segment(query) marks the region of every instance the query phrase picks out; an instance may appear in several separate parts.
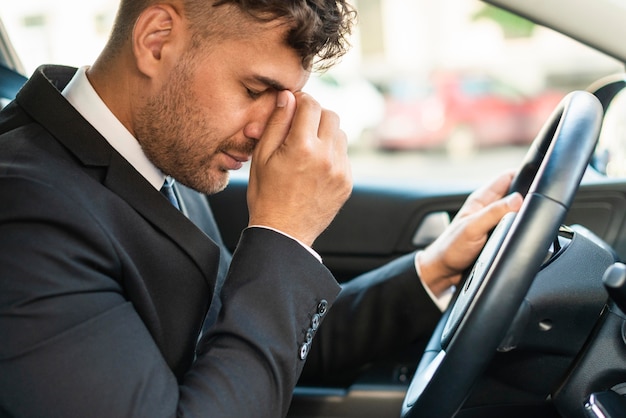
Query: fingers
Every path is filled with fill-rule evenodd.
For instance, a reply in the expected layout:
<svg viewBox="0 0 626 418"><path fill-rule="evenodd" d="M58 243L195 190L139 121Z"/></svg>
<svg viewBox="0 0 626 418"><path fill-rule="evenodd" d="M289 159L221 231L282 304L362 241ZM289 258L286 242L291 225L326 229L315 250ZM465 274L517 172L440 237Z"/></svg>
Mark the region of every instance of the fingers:
<svg viewBox="0 0 626 418"><path fill-rule="evenodd" d="M318 137L322 140L332 138L339 129L340 125L340 120L338 115L333 112L327 110L323 110L323 118L321 118L318 129Z"/></svg>
<svg viewBox="0 0 626 418"><path fill-rule="evenodd" d="M344 133L340 129L340 118L336 113L322 108L318 102L311 96L305 93L296 93L297 109L293 118L292 129L290 132L290 136L285 142L294 145L308 145L317 146L320 144L306 144L306 141L315 140L325 143L329 146L334 146L343 147L347 150L346 138ZM310 132L316 132L317 136L311 136Z"/></svg>
<svg viewBox="0 0 626 418"><path fill-rule="evenodd" d="M297 110L293 119L293 125L294 129L290 132L294 140L299 140L307 137L312 132L319 134L320 128L320 124L324 122L322 115L323 111L318 102L313 99L313 97L305 93L297 93Z"/></svg>
<svg viewBox="0 0 626 418"><path fill-rule="evenodd" d="M508 171L494 178L493 180L475 191L470 198L483 202L487 204L505 195L508 190L514 175L514 171Z"/></svg>
<svg viewBox="0 0 626 418"><path fill-rule="evenodd" d="M472 193L470 195L458 213L457 218L462 218L478 211L482 208L502 198L508 191L511 183L516 172L512 171L507 171L494 178L492 181L477 189Z"/></svg>
<svg viewBox="0 0 626 418"><path fill-rule="evenodd" d="M284 90L277 93L276 107L274 111L271 115L268 121L261 140L256 146L253 158L264 162L268 160L278 147L282 145L290 130L296 109L296 101L292 92Z"/></svg>
<svg viewBox="0 0 626 418"><path fill-rule="evenodd" d="M308 94L300 92L295 94L296 107L287 137L283 142L293 148L300 148L308 153L316 153L320 150L329 163L327 174L331 176L335 173L343 174L348 171L351 180L351 172L347 155L347 138L345 134L340 128L340 117L335 113L322 107L314 98Z"/></svg>
<svg viewBox="0 0 626 418"><path fill-rule="evenodd" d="M312 140L331 141L331 144L347 148L346 139L337 137L340 121L339 117L333 112L323 109L313 97L305 93L298 93L294 94L286 90L277 93L276 108L268 121L262 137L255 151L256 158L265 161L283 144L289 144L293 146L304 146L311 145L315 146L318 144L306 144ZM317 132L317 136L312 136L310 132Z"/></svg>
<svg viewBox="0 0 626 418"><path fill-rule="evenodd" d="M517 212L520 208L523 202L522 195L517 192L491 203L471 217L474 218L470 224L471 230L470 228L471 239L478 239L482 240L498 223L505 214L512 212Z"/></svg>

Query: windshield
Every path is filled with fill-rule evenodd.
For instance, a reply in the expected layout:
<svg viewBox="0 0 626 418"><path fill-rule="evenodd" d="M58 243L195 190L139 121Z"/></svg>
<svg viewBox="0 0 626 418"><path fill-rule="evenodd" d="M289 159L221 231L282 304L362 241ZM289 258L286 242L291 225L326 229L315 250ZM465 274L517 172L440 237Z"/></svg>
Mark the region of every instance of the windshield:
<svg viewBox="0 0 626 418"><path fill-rule="evenodd" d="M528 145L559 100L569 91L585 88L597 78L623 70L619 63L564 36L489 5L473 0L424 1L380 0L362 0L354 2L359 14L359 24L351 40L353 48L337 68L312 78L306 88L325 106L337 112L348 138L355 181L452 183L460 181L477 185L503 170L517 167ZM91 64L106 41L119 2L115 0L22 0L3 3L0 15L28 75L41 63L55 63L76 66Z"/></svg>

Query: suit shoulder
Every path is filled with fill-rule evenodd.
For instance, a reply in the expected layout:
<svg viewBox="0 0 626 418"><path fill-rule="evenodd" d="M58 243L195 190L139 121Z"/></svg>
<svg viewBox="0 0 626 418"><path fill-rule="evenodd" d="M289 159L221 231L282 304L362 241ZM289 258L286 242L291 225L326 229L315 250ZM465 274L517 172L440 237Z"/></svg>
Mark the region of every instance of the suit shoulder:
<svg viewBox="0 0 626 418"><path fill-rule="evenodd" d="M17 104L18 103L14 101L10 103L0 111L0 136L15 129L19 127L32 123L33 119Z"/></svg>

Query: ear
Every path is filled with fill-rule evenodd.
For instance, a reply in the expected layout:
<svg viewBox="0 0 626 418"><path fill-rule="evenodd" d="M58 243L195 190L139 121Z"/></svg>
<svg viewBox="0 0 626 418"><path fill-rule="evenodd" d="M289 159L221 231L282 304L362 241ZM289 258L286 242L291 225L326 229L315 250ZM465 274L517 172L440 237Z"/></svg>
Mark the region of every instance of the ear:
<svg viewBox="0 0 626 418"><path fill-rule="evenodd" d="M183 40L183 23L180 15L171 5L159 4L150 7L143 11L136 21L132 36L133 52L138 70L143 74L151 78L157 76L163 69L167 70L168 65L173 62L177 62L177 55L183 49L179 48Z"/></svg>

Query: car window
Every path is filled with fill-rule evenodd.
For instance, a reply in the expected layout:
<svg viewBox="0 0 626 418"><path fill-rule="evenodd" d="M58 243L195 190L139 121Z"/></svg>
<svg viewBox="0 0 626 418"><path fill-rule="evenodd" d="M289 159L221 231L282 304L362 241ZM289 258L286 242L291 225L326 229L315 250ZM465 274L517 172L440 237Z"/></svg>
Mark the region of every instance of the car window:
<svg viewBox="0 0 626 418"><path fill-rule="evenodd" d="M478 185L498 172L517 166L528 145L558 101L570 90L586 88L595 79L623 70L617 62L556 33L504 12L476 0L454 0L423 2L409 2L398 0L357 0L355 6L359 12L359 24L351 39L353 48L338 66L326 74L313 77L305 89L315 96L323 105L337 112L342 117L342 126L348 137L355 181L379 182L451 183L459 181ZM22 0L3 3L0 15L28 74L42 63L57 63L78 66L91 63L105 42L116 13L117 0Z"/></svg>
<svg viewBox="0 0 626 418"><path fill-rule="evenodd" d="M607 109L594 158L593 165L598 171L609 177L620 178L626 178L626 124L623 116L626 110L626 90L621 90L611 101Z"/></svg>

